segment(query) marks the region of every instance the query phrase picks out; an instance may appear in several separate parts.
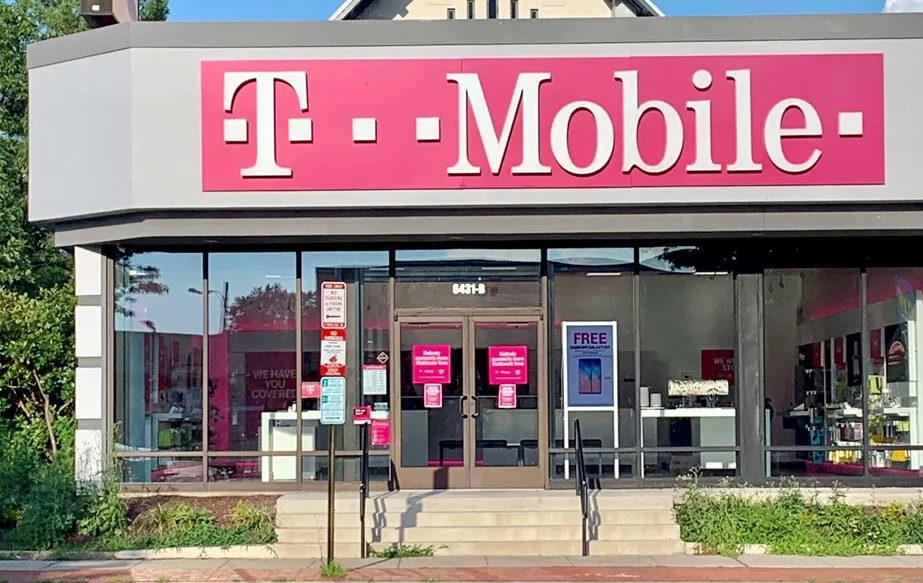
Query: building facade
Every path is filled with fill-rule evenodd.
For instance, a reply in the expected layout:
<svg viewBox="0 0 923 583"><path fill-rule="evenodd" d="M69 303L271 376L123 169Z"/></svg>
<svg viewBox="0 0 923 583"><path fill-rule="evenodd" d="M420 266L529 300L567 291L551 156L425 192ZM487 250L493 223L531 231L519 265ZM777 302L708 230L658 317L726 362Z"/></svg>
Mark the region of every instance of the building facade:
<svg viewBox="0 0 923 583"><path fill-rule="evenodd" d="M398 489L567 486L573 462L573 421L581 419L590 470L607 487L661 486L687 473L759 483L790 476L850 483L920 485L923 460L921 384L923 285L921 184L923 59L923 15L721 19L569 20L491 24L357 22L266 24L126 23L30 46L30 219L54 229L58 245L74 250L76 264L77 470L91 480L112 459L127 488L309 490L329 476L330 404L345 398L346 424L334 430L337 480L356 482L360 443L353 415L370 420L375 484Z"/></svg>

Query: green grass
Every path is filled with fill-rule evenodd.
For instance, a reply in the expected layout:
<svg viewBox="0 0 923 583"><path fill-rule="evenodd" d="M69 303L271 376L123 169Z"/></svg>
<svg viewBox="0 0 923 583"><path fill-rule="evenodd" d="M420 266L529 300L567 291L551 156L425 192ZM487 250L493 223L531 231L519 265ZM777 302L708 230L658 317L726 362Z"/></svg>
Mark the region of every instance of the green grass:
<svg viewBox="0 0 923 583"><path fill-rule="evenodd" d="M340 564L335 561L327 561L322 564L320 571L321 577L328 578L341 578L345 577L346 573L345 569Z"/></svg>
<svg viewBox="0 0 923 583"><path fill-rule="evenodd" d="M368 553L370 557L386 559L417 557L429 557L434 555L436 549L432 546L414 545L405 545L397 543L392 543L391 545L378 551L369 545Z"/></svg>
<svg viewBox="0 0 923 583"><path fill-rule="evenodd" d="M865 507L845 504L843 490L834 487L830 501L820 503L816 493L810 493L791 485L784 486L776 498L768 500L753 500L735 491L716 493L692 484L683 491L682 502L675 510L683 541L699 544L700 552L733 556L741 554L747 545L764 545L770 554L828 556L897 555L899 545L923 544L923 506L895 504L884 507Z"/></svg>

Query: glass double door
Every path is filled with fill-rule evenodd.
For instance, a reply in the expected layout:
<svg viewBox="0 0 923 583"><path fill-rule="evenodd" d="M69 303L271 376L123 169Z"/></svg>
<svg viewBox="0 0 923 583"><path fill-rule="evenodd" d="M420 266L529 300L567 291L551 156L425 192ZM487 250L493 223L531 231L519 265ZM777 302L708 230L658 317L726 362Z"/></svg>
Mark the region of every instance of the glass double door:
<svg viewBox="0 0 923 583"><path fill-rule="evenodd" d="M485 488L541 488L544 484L545 449L543 413L546 409L544 344L538 317L459 316L442 318L412 317L399 318L396 325L400 356L396 382L400 389L397 410L399 445L394 450L399 486L404 489Z"/></svg>

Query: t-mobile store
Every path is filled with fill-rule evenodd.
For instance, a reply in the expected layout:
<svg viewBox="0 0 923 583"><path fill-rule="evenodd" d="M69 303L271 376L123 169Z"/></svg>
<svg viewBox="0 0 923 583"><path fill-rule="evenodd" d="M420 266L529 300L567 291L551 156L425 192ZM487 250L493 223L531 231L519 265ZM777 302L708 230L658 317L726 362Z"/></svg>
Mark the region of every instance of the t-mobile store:
<svg viewBox="0 0 923 583"><path fill-rule="evenodd" d="M30 47L31 219L54 229L58 245L75 250L78 472L89 478L112 458L127 488L286 490L320 487L331 471L346 485L357 482L361 441L353 410L370 422L372 480L381 488L550 488L568 486L574 470L574 420L581 421L589 471L607 487L663 486L686 473L758 483L783 477L862 484L923 485L923 253L923 108L923 15L843 17L486 22L221 24L134 23L40 43ZM345 385L346 422L335 431L336 465L326 460L333 412L322 413L322 391L334 398Z"/></svg>

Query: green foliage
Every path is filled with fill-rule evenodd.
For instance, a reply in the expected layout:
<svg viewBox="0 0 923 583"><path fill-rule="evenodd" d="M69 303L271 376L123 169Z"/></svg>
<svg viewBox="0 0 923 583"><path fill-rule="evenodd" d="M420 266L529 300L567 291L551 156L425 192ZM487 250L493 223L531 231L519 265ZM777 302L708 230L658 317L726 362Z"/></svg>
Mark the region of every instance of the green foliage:
<svg viewBox="0 0 923 583"><path fill-rule="evenodd" d="M368 553L370 557L386 559L416 557L429 557L434 555L436 549L432 546L416 545L406 545L398 543L392 543L391 545L378 551L369 545Z"/></svg>
<svg viewBox="0 0 923 583"><path fill-rule="evenodd" d="M75 358L73 340L75 300L71 286L40 290L36 297L20 292L0 289L0 384L4 389L0 394L0 411L15 411L18 415L14 418L17 428L27 434L35 447L41 451L50 450L53 455L60 449L59 442L63 435L69 436L73 425L60 419L70 419L73 403Z"/></svg>
<svg viewBox="0 0 923 583"><path fill-rule="evenodd" d="M335 561L326 561L321 565L320 573L321 577L328 578L341 578L345 577L346 573L345 569L340 564Z"/></svg>
<svg viewBox="0 0 923 583"><path fill-rule="evenodd" d="M240 500L234 507L231 512L230 520L232 525L236 528L244 532L252 533L256 536L267 540L274 539L275 535L275 529L272 517L268 511L245 500Z"/></svg>
<svg viewBox="0 0 923 583"><path fill-rule="evenodd" d="M134 526L139 533L162 536L171 533L188 533L192 531L213 528L216 522L215 517L203 510L194 508L182 503L172 503L164 505L158 505L137 519Z"/></svg>
<svg viewBox="0 0 923 583"><path fill-rule="evenodd" d="M169 14L168 0L141 0L139 7L139 20L146 21L166 21Z"/></svg>
<svg viewBox="0 0 923 583"><path fill-rule="evenodd" d="M43 550L64 544L68 536L73 532L81 511L81 502L77 496L72 465L67 456L60 455L47 462L38 464L35 470L17 513L17 522L7 537L17 548Z"/></svg>
<svg viewBox="0 0 923 583"><path fill-rule="evenodd" d="M91 488L85 495L85 502L82 516L78 521L78 533L84 536L95 537L116 537L123 536L127 531L128 524L126 507L119 495L120 491L117 472L110 471L105 474L102 484L95 488Z"/></svg>
<svg viewBox="0 0 923 583"><path fill-rule="evenodd" d="M694 485L683 491L682 503L675 510L683 541L698 543L702 552L730 555L740 554L746 545L764 545L769 553L788 555L830 555L843 556L896 554L900 545L923 543L923 507L894 504L884 508L858 506L847 504L842 490L835 487L829 500L821 503L815 493L809 495L794 485L785 485L774 499L755 499L735 491L715 493Z"/></svg>

